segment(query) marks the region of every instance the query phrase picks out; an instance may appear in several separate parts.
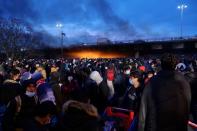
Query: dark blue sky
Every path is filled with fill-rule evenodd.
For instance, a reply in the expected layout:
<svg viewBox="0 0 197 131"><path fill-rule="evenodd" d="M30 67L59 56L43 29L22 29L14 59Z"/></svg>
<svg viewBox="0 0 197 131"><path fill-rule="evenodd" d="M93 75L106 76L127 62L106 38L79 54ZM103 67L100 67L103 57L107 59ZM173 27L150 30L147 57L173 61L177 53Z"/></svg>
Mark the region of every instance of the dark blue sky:
<svg viewBox="0 0 197 131"><path fill-rule="evenodd" d="M14 17L25 20L31 23L36 30L45 30L54 36L58 36L58 29L54 26L58 23L63 23L63 30L67 36L67 41L72 42L94 42L97 38L104 37L110 38L112 40L126 40L139 39L154 38L175 37L180 36L180 10L177 9L177 5L183 3L187 4L188 8L184 10L183 19L183 36L190 36L197 35L197 0L0 0L0 17Z"/></svg>

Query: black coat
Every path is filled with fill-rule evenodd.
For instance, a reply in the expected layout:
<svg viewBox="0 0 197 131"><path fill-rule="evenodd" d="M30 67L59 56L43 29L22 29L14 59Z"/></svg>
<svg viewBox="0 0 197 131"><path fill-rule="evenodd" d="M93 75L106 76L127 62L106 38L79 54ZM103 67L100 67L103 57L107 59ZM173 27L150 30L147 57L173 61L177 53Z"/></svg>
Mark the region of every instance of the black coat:
<svg viewBox="0 0 197 131"><path fill-rule="evenodd" d="M93 104L97 108L99 113L103 113L103 112L105 108L107 103L107 99L109 91L108 87L107 86L106 82L102 81L98 86L96 83L96 82L90 79L87 79L85 85L85 90L87 94L90 99L91 104Z"/></svg>
<svg viewBox="0 0 197 131"><path fill-rule="evenodd" d="M43 125L42 125L33 118L34 119L29 119L24 122L23 131L49 131L48 127Z"/></svg>
<svg viewBox="0 0 197 131"><path fill-rule="evenodd" d="M142 97L139 118L139 131L187 131L187 124L189 112L189 110L191 95L189 83L186 80L183 75L177 72L169 71L161 71L158 75L153 78L145 88Z"/></svg>
<svg viewBox="0 0 197 131"><path fill-rule="evenodd" d="M195 123L197 123L197 72L193 72L195 73L189 73L185 74L186 79L187 79L190 84L191 90L191 110L193 117Z"/></svg>
<svg viewBox="0 0 197 131"><path fill-rule="evenodd" d="M16 96L21 94L22 90L22 89L21 85L17 82L13 80L5 80L1 88L0 97L0 102L3 104L7 105L10 100L11 100Z"/></svg>
<svg viewBox="0 0 197 131"><path fill-rule="evenodd" d="M139 108L141 97L141 93L139 89L140 87L139 88L135 88L132 86L130 87L129 87L125 94L122 105L122 108L129 109L129 110L133 110L135 112L139 112Z"/></svg>
<svg viewBox="0 0 197 131"><path fill-rule="evenodd" d="M79 102L77 101L71 101L73 100L69 101L65 104L64 103L63 110L64 114L63 115L62 131L101 131L102 129L101 125L99 121L99 116L96 109L93 105Z"/></svg>
<svg viewBox="0 0 197 131"><path fill-rule="evenodd" d="M15 129L16 128L22 128L24 126L24 122L29 119L33 118L34 110L37 104L37 99L34 97L29 97L24 94L23 94L21 95L20 96L21 100L21 104L19 112L17 111L19 107L18 105L20 105L19 102L16 101L16 99L13 99L13 100L9 102L8 106L4 115L3 118L2 124L3 130L7 131L11 131Z"/></svg>

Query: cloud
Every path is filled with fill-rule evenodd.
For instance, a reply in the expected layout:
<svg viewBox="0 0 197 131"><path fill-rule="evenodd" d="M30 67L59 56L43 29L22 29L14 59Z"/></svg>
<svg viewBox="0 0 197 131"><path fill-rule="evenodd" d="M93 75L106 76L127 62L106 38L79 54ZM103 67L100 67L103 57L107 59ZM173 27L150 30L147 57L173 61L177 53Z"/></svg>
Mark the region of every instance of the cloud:
<svg viewBox="0 0 197 131"><path fill-rule="evenodd" d="M16 17L21 19L25 19L26 21L31 20L29 21L33 21L35 22L39 17L39 13L35 11L32 7L32 5L31 0L1 0L0 3L1 7L0 5L0 10L1 16L8 17Z"/></svg>
<svg viewBox="0 0 197 131"><path fill-rule="evenodd" d="M34 29L43 31L44 30L51 34L51 36L56 37L58 32L54 25L58 22L61 22L64 26L63 30L67 35L70 42L76 41L89 42L96 41L97 38L102 37L106 37L112 40L126 40L135 38L139 37L140 38L148 36L159 37L163 35L164 37L166 32L165 28L177 26L173 24L176 23L177 19L171 19L171 17L175 18L177 12L172 13L171 16L164 12L166 8L170 10L172 7L176 12L177 10L173 8L176 7L176 2L171 1L173 0L168 1L170 6L169 7L159 6L159 3L165 4L167 2L156 2L156 0L153 0L146 2L143 0L139 0L133 1L127 0L123 3L119 0L39 0L0 0L0 17L16 17L24 20L29 22L33 25ZM169 26L162 25L162 21L169 19L175 21ZM125 9L124 13L120 13L120 9ZM121 8L115 8L123 5L127 7ZM144 25L140 24L143 20L145 23ZM131 7L132 13L128 13ZM162 30L158 29L162 26ZM133 12L134 16L131 15ZM161 14L165 14L165 16Z"/></svg>

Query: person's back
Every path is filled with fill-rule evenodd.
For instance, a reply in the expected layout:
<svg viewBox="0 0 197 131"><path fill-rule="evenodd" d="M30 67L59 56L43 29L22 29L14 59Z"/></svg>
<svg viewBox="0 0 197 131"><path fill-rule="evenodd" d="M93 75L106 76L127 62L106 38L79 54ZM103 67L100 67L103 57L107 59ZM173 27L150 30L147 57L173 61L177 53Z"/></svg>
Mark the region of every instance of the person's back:
<svg viewBox="0 0 197 131"><path fill-rule="evenodd" d="M24 90L23 94L17 96L8 103L7 108L3 117L2 125L3 129L3 130L7 131L11 131L16 129L20 129L23 127L23 123L27 120L33 117L33 110L36 106L38 103L38 99L36 95L36 87L34 83L34 81L30 80L26 80L26 81L24 85Z"/></svg>
<svg viewBox="0 0 197 131"><path fill-rule="evenodd" d="M10 78L5 80L3 83L2 88L1 86L0 99L1 103L5 104L6 105L7 105L9 101L13 99L15 96L20 95L21 91L22 93L21 85L15 80L19 79L20 72L18 71L20 70L14 69L13 69L10 74Z"/></svg>
<svg viewBox="0 0 197 131"><path fill-rule="evenodd" d="M173 71L174 67L173 65L171 69L169 68L164 66L164 65L169 63L165 63L167 61L170 59L172 65L173 63L172 59L173 60L172 56L166 56L170 58L169 59L165 61L164 59L163 64L164 63L163 71L159 72L157 76L153 77L153 78L145 88L142 98L140 110L139 123L139 130L152 131L187 131L187 125L191 95L189 83L186 80L182 74L177 72Z"/></svg>
<svg viewBox="0 0 197 131"><path fill-rule="evenodd" d="M191 91L191 96L192 94L191 99L191 111L193 118L194 123L197 123L197 72L193 72L189 73L186 73L185 76L189 83L190 83Z"/></svg>
<svg viewBox="0 0 197 131"><path fill-rule="evenodd" d="M101 129L100 117L98 113L97 108L93 105L89 103L89 97L84 90L78 90L80 91L75 91L72 95L70 100L64 103L62 111L63 116L62 117L61 129L59 130L66 131L88 131L100 131Z"/></svg>

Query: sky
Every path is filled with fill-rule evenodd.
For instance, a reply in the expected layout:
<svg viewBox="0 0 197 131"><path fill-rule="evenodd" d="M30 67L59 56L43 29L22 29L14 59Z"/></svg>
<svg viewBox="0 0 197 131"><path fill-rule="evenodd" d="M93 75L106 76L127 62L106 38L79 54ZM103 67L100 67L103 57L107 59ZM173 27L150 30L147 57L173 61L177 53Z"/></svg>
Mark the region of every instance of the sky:
<svg viewBox="0 0 197 131"><path fill-rule="evenodd" d="M180 14L181 14L177 7L180 4L187 4L188 8L184 10L182 24L183 22L183 36L192 36L197 35L197 0L0 0L0 17L11 18L16 18L21 19L30 23L35 30L47 32L53 37L58 39L58 36L60 36L60 31L63 31L66 35L65 41L70 44L77 43L89 43L96 42L97 39L102 38L107 38L113 41L123 41L141 39L157 39L171 37L180 37L180 20L181 22ZM59 23L63 25L62 29L58 29L55 25Z"/></svg>

